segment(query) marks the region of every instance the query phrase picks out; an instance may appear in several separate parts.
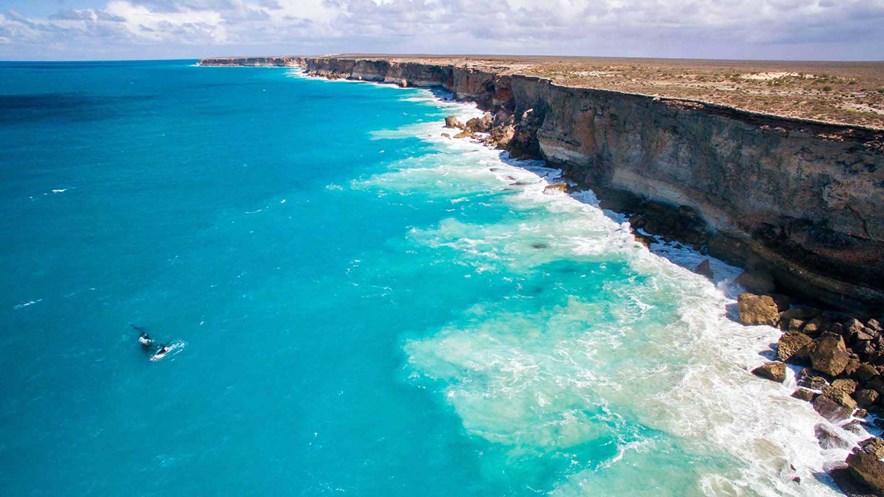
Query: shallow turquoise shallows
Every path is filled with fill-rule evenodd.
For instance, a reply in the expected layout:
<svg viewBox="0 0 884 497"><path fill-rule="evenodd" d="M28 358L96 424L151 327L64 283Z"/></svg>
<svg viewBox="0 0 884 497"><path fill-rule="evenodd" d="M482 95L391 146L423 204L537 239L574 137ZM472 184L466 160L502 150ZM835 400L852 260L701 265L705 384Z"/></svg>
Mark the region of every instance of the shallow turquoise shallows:
<svg viewBox="0 0 884 497"><path fill-rule="evenodd" d="M310 79L287 69L203 68L184 62L0 64L0 490L3 496L496 496L719 496L834 495L821 466L840 454L819 450L812 431L819 418L784 387L749 375L777 331L737 326L725 316L728 267L715 261L717 286L635 243L621 217L598 209L590 192L573 197L542 190L558 173L539 164L505 162L498 152L442 136L441 118L453 112L467 118L475 109L435 98L429 91ZM175 346L167 357L151 362L132 324ZM685 265L702 260L685 250L676 254Z"/></svg>

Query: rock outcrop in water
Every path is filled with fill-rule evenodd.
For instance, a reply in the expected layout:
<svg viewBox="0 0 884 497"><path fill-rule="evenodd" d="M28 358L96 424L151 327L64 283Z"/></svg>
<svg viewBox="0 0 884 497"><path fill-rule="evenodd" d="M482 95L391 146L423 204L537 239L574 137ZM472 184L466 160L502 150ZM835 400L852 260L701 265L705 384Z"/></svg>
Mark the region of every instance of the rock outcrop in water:
<svg viewBox="0 0 884 497"><path fill-rule="evenodd" d="M764 270L772 276L779 290L836 307L880 314L884 301L884 131L820 123L750 113L716 105L591 89L559 86L541 78L492 72L469 67L389 60L381 58L325 57L263 57L202 60L203 65L299 66L313 75L423 87L443 87L461 100L471 100L490 113L481 125L490 121L493 143L519 157L541 158L562 167L572 181L592 187L607 206L623 211L641 211L651 207L678 219L691 212L700 247L721 258Z"/></svg>

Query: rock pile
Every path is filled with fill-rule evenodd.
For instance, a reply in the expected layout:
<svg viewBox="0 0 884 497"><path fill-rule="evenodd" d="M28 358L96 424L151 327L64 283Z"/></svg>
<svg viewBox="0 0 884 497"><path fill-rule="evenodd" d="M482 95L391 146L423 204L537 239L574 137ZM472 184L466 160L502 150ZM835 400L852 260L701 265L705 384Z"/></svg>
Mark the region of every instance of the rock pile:
<svg viewBox="0 0 884 497"><path fill-rule="evenodd" d="M798 375L798 388L792 396L810 402L816 411L833 423L841 423L853 417L866 418L869 412L884 418L884 330L878 319L862 321L839 313L827 312L811 307L790 305L789 301L781 296L744 293L738 297L739 320L746 325L768 325L777 326L784 331L777 343L776 360L765 364L752 371L755 375L778 382L785 381L786 363L805 366ZM874 437L863 442L848 457L845 465L833 469L832 476L844 491L852 495L867 494L884 495L884 440ZM840 443L837 436L826 432L825 428L818 427L817 433L821 446L830 447ZM876 419L875 423L881 425L881 421Z"/></svg>

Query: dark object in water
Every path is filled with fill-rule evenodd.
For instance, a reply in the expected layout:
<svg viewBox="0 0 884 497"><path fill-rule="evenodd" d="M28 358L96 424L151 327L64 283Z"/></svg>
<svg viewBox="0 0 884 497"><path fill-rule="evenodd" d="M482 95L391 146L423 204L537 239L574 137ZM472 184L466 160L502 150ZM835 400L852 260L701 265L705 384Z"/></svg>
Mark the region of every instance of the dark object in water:
<svg viewBox="0 0 884 497"><path fill-rule="evenodd" d="M150 349L153 344L153 340L147 332L145 328L137 326L133 324L130 326L136 331L140 333L138 340L144 350Z"/></svg>

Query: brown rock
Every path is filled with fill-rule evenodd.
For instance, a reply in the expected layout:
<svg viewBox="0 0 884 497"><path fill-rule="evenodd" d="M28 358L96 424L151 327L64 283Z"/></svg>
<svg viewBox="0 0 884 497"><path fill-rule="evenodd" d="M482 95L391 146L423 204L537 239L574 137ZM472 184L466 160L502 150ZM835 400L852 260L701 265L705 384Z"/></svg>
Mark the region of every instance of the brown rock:
<svg viewBox="0 0 884 497"><path fill-rule="evenodd" d="M849 379L837 379L832 382L830 387L833 389L842 391L848 394L851 394L855 392L858 385L856 381Z"/></svg>
<svg viewBox="0 0 884 497"><path fill-rule="evenodd" d="M826 321L822 319L822 317L818 316L805 324L802 330L806 335L815 336L823 332L826 325Z"/></svg>
<svg viewBox="0 0 884 497"><path fill-rule="evenodd" d="M840 405L833 400L823 395L819 395L813 400L812 404L815 410L823 417L834 423L848 419L851 415L853 410Z"/></svg>
<svg viewBox="0 0 884 497"><path fill-rule="evenodd" d="M814 375L812 370L808 368L804 368L799 372L798 381L799 386L801 386L815 390L822 390L822 388L828 385L828 382L822 377Z"/></svg>
<svg viewBox="0 0 884 497"><path fill-rule="evenodd" d="M856 401L847 393L844 390L838 389L833 386L828 386L823 388L823 392L822 396L831 400L843 407L849 409L851 413L857 406Z"/></svg>
<svg viewBox="0 0 884 497"><path fill-rule="evenodd" d="M697 265L692 271L703 276L709 279L713 279L713 271L709 259L705 259Z"/></svg>
<svg viewBox="0 0 884 497"><path fill-rule="evenodd" d="M794 307L784 311L780 315L783 320L787 322L790 319L798 319L802 321L808 321L818 316L821 312L821 310L810 307Z"/></svg>
<svg viewBox="0 0 884 497"><path fill-rule="evenodd" d="M757 295L749 293L744 293L739 295L738 300L738 309L740 322L745 325L761 325L776 326L779 320L779 313L776 305L774 301L770 296L764 295Z"/></svg>
<svg viewBox="0 0 884 497"><path fill-rule="evenodd" d="M884 493L884 463L875 454L866 452L861 450L856 450L848 456L846 461L851 472L862 481L877 493Z"/></svg>
<svg viewBox="0 0 884 497"><path fill-rule="evenodd" d="M867 453L872 454L879 458L884 458L884 440L878 437L872 437L862 441L858 444L862 451Z"/></svg>
<svg viewBox="0 0 884 497"><path fill-rule="evenodd" d="M848 362L842 374L843 375L852 376L858 369L861 363L860 359L857 355L853 353L848 353L850 354Z"/></svg>
<svg viewBox="0 0 884 497"><path fill-rule="evenodd" d="M548 185L544 188L543 192L544 194L567 193L569 185L563 182L561 183L557 183Z"/></svg>
<svg viewBox="0 0 884 497"><path fill-rule="evenodd" d="M854 395L856 401L858 406L862 408L867 408L873 405L880 395L873 389L868 389L864 388L857 391Z"/></svg>
<svg viewBox="0 0 884 497"><path fill-rule="evenodd" d="M876 331L880 333L882 330L882 326L877 319L869 319L867 322L867 327L871 328Z"/></svg>
<svg viewBox="0 0 884 497"><path fill-rule="evenodd" d="M455 116L451 115L452 116L447 116L445 119L445 127L448 128L463 128L463 125Z"/></svg>
<svg viewBox="0 0 884 497"><path fill-rule="evenodd" d="M872 489L855 475L848 467L846 463L840 463L826 470L829 475L846 495L850 497L876 497L873 493Z"/></svg>
<svg viewBox="0 0 884 497"><path fill-rule="evenodd" d="M801 320L792 318L794 319L789 319L785 329L789 332L800 332L803 327L805 322Z"/></svg>
<svg viewBox="0 0 884 497"><path fill-rule="evenodd" d="M876 368L870 364L864 362L859 365L854 375L860 382L866 383L879 374Z"/></svg>
<svg viewBox="0 0 884 497"><path fill-rule="evenodd" d="M786 379L786 365L782 362L776 361L774 362L769 362L752 370L752 373L757 376L781 383Z"/></svg>
<svg viewBox="0 0 884 497"><path fill-rule="evenodd" d="M842 373L848 364L850 357L842 337L828 333L815 340L807 349L808 355L812 363L813 368L819 371L832 376L836 376Z"/></svg>
<svg viewBox="0 0 884 497"><path fill-rule="evenodd" d="M808 402L812 402L818 394L807 388L800 387L793 392L791 396L797 399L802 400Z"/></svg>
<svg viewBox="0 0 884 497"><path fill-rule="evenodd" d="M813 339L808 336L801 333L794 332L790 332L781 336L778 341L777 348L776 359L782 361L788 361L792 359L798 359L807 358L807 346L813 342Z"/></svg>

